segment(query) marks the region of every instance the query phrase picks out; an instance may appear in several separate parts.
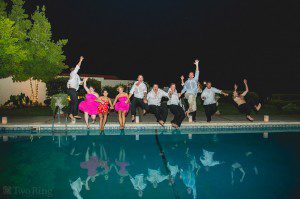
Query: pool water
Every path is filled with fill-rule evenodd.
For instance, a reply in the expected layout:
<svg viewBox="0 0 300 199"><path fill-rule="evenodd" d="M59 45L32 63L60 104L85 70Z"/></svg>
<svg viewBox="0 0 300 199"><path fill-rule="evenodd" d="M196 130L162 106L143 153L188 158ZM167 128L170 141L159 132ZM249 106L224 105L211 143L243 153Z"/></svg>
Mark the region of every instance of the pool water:
<svg viewBox="0 0 300 199"><path fill-rule="evenodd" d="M139 137L127 135L62 136L27 137L10 137L9 140L0 144L0 174L1 198L117 198L128 199L141 197L146 198L224 198L296 198L300 192L300 161L299 157L300 147L300 134L295 132L291 133L270 133L267 139L260 133L208 134L182 134L166 135L159 133L155 134L141 135ZM85 182L88 175L92 176L87 187ZM135 183L137 190L133 186L134 179L139 177L140 181ZM178 165L178 173L175 172Z"/></svg>

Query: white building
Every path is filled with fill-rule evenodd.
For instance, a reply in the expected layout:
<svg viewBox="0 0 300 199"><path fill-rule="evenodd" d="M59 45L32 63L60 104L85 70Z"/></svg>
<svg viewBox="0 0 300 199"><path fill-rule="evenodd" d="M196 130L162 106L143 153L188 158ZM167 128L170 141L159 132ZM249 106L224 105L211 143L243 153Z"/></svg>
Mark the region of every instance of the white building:
<svg viewBox="0 0 300 199"><path fill-rule="evenodd" d="M29 80L21 82L13 82L12 77L7 77L9 78L4 78L0 79L0 105L2 105L7 101L8 101L11 95L17 95L21 93L23 93L27 96L31 97L30 81ZM115 86L121 84L127 85L132 83L136 80L122 80L115 76L111 75L107 75L85 74L80 74L81 79L82 78L87 77L101 81L101 86ZM38 89L38 101L39 103L43 103L46 98L46 84L43 82L39 82ZM63 74L60 76L64 77L68 77L70 75L66 74Z"/></svg>

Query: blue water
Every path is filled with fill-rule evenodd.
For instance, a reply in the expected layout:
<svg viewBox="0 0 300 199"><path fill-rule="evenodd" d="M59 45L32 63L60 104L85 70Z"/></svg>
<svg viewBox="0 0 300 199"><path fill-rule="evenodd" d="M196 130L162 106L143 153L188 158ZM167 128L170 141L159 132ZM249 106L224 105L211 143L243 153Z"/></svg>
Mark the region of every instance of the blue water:
<svg viewBox="0 0 300 199"><path fill-rule="evenodd" d="M89 190L83 185L80 194L82 198L139 198L138 193L134 188L129 176L123 177L124 181L120 184L120 177L116 171L117 166L115 160L119 159L130 164L126 169L126 173L133 177L139 174L143 174L146 187L143 191L142 198L251 198L296 198L300 192L300 162L299 158L300 146L300 133L270 133L266 140L261 133L223 134L215 134L199 135L193 134L191 138L187 134L167 135L140 135L138 140L132 135L71 136L53 136L34 137L31 141L30 137L10 137L8 141L0 143L0 174L1 198L76 198L73 193L70 184L80 177L84 183L88 175L87 169L81 167L80 163L85 162L87 148L89 147L89 159L95 154L99 160L108 160L108 165L113 168L105 175L101 166L97 167L97 176L94 182L89 181ZM163 179L155 189L152 183L147 180L148 174L148 169L160 170L159 178ZM220 163L214 166L204 166L199 159L203 154L203 149L210 152L214 152L211 162ZM171 180L167 163L178 166L181 171ZM189 195L188 188L183 182L190 182L191 192ZM194 160L195 165L190 164ZM245 175L242 180L243 171Z"/></svg>

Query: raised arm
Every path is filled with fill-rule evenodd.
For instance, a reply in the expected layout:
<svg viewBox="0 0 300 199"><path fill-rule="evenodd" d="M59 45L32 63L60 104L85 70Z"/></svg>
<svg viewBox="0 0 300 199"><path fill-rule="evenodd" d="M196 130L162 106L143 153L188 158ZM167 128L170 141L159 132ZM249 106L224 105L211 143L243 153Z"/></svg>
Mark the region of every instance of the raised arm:
<svg viewBox="0 0 300 199"><path fill-rule="evenodd" d="M82 62L84 59L84 57L82 56L80 56L79 62L78 62L76 66L82 67L81 66Z"/></svg>
<svg viewBox="0 0 300 199"><path fill-rule="evenodd" d="M181 81L181 85L184 86L185 83L184 80L185 79L183 75L180 77Z"/></svg>
<svg viewBox="0 0 300 199"><path fill-rule="evenodd" d="M84 78L83 81L83 86L86 92L89 93L89 90L86 84L86 83L88 79L89 78Z"/></svg>
<svg viewBox="0 0 300 199"><path fill-rule="evenodd" d="M194 78L197 82L199 78L199 61L197 58L194 63L196 67L195 72L195 78Z"/></svg>
<svg viewBox="0 0 300 199"><path fill-rule="evenodd" d="M240 95L245 96L247 96L245 95L249 92L248 83L247 85L247 81L248 80L244 79L245 91Z"/></svg>

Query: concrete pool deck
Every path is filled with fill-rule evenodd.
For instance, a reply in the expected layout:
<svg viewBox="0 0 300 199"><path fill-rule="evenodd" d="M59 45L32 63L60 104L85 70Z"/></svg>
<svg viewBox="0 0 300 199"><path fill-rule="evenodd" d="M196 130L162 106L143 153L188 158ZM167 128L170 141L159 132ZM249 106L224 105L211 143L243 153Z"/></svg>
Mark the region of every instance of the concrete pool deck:
<svg viewBox="0 0 300 199"><path fill-rule="evenodd" d="M181 129L200 129L205 130L209 129L213 130L217 130L221 128L227 128L234 129L241 128L245 129L249 128L260 129L264 128L271 129L277 127L283 128L287 125L296 129L300 129L300 115L270 115L270 122L267 123L263 122L263 115L255 115L255 121L251 122L247 121L244 116L240 115L222 115L214 117L212 123L206 123L204 114L200 114L197 117L197 122L193 123L189 123L187 118L183 123ZM8 123L4 125L2 123L0 126L3 132L4 129L21 130L17 128L38 129L46 130L53 129L53 117L48 116L28 117L19 117L8 117ZM130 120L130 116L127 117L126 129L131 130L159 129L163 129L155 120L155 116L149 114L142 117L140 124L132 123ZM65 117L61 117L61 123L58 123L58 118L55 119L54 128L56 130L73 130L86 129L86 127L83 119L77 120L75 124L72 124L69 119L66 121ZM118 130L119 126L116 114L110 114L107 125L106 126L106 130ZM164 129L169 130L173 130L172 129L170 122L173 117L170 113L168 118ZM91 125L91 130L99 130L98 117L96 123Z"/></svg>

